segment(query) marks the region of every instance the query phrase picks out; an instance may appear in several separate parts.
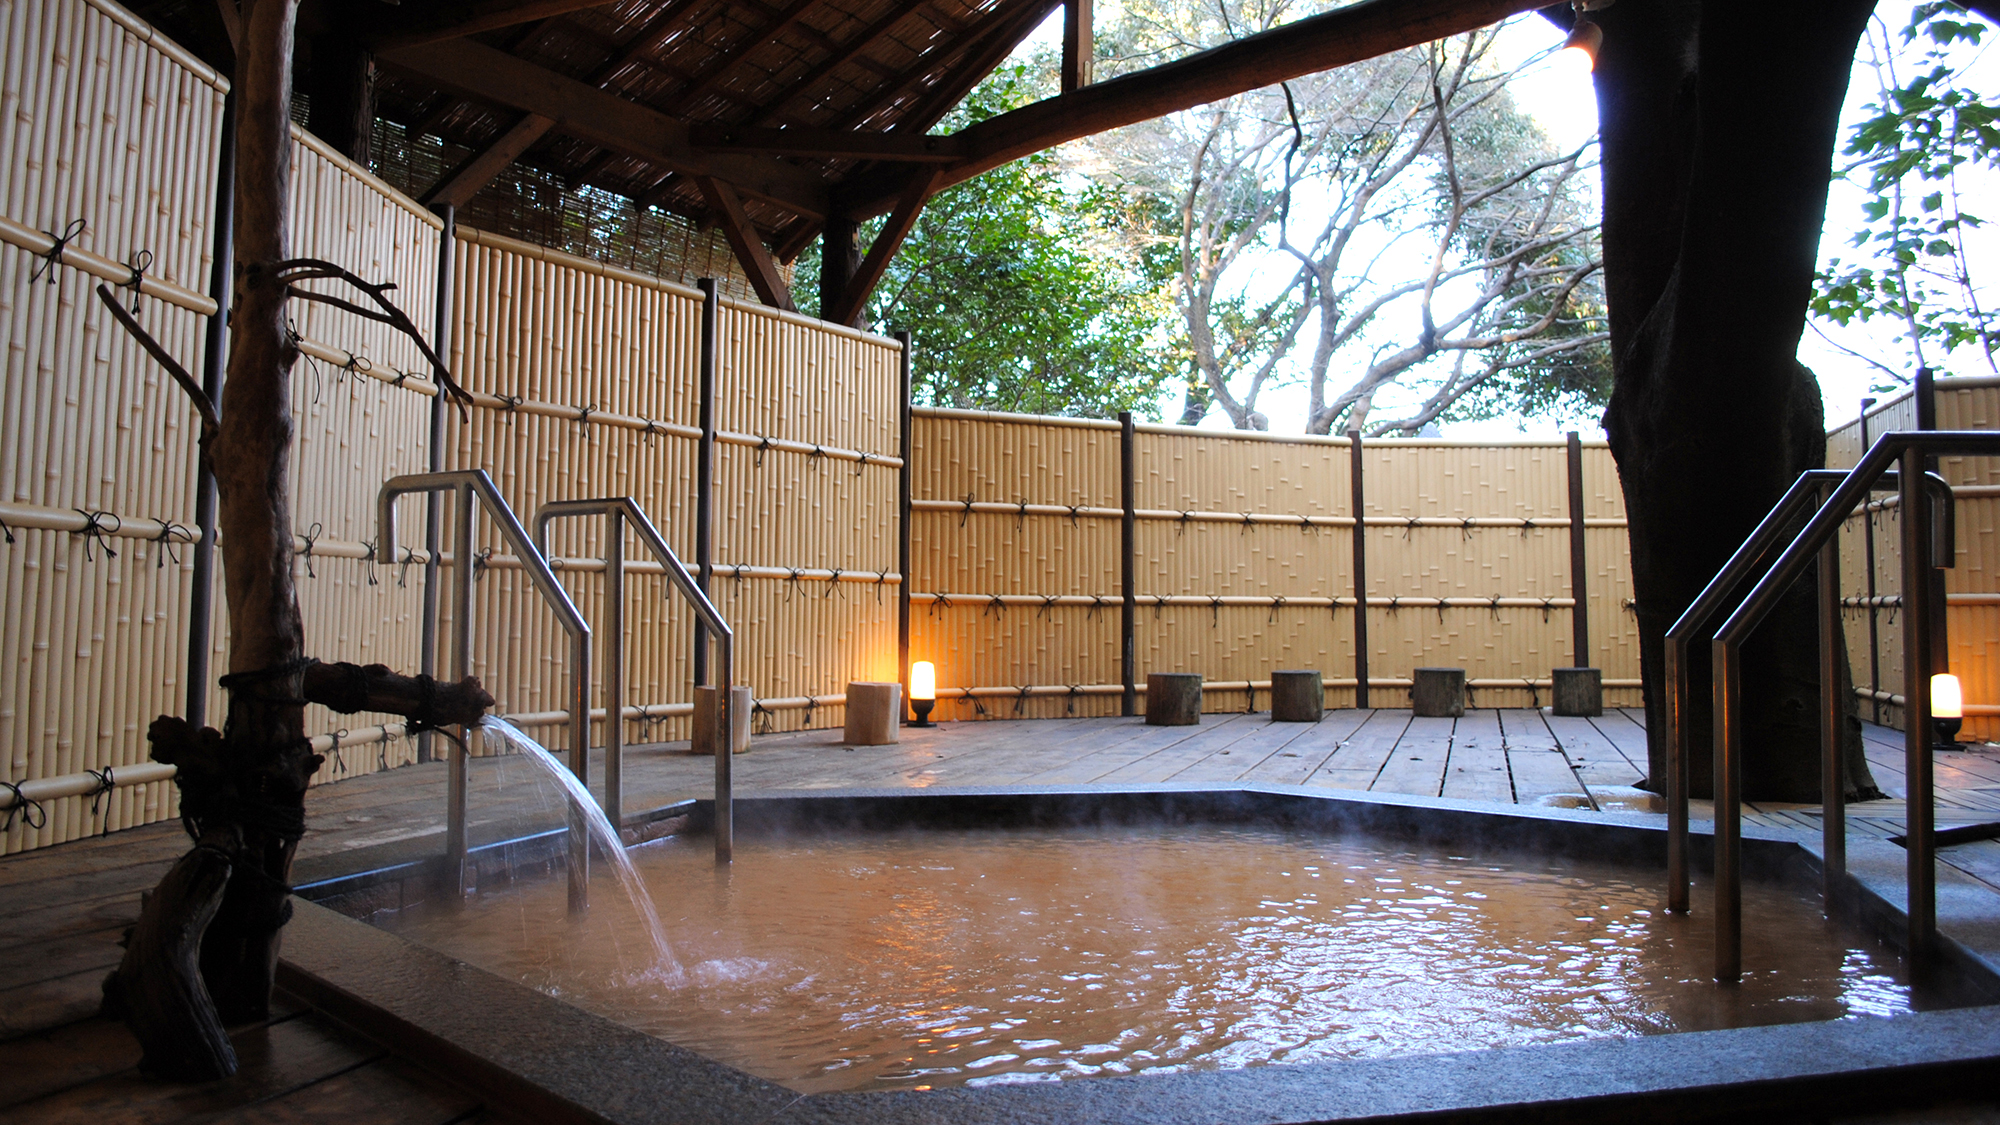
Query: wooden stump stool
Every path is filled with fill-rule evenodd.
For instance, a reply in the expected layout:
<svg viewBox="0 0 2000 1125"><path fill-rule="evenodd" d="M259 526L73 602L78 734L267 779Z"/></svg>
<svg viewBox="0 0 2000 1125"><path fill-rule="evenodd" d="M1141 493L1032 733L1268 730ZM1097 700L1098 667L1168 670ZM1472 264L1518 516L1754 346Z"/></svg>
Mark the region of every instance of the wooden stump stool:
<svg viewBox="0 0 2000 1125"><path fill-rule="evenodd" d="M1601 670L1596 668L1554 668L1552 672L1553 686L1552 692L1553 714L1560 716L1596 717L1603 714Z"/></svg>
<svg viewBox="0 0 2000 1125"><path fill-rule="evenodd" d="M847 686L844 743L855 746L898 744L902 713L901 684L897 682L852 682Z"/></svg>
<svg viewBox="0 0 2000 1125"><path fill-rule="evenodd" d="M1149 673L1147 677L1146 719L1147 725L1199 725L1202 707L1203 676L1197 673Z"/></svg>
<svg viewBox="0 0 2000 1125"><path fill-rule="evenodd" d="M719 689L714 686L696 686L694 690L694 711L691 738L691 750L694 754L713 756L721 726L717 708ZM728 741L733 753L743 753L748 749L753 705L751 690L747 685L733 685L731 691L731 736Z"/></svg>
<svg viewBox="0 0 2000 1125"><path fill-rule="evenodd" d="M1322 674L1317 670L1281 670L1271 673L1272 721L1316 723L1322 719L1324 710L1324 694Z"/></svg>
<svg viewBox="0 0 2000 1125"><path fill-rule="evenodd" d="M1466 677L1463 668L1416 668L1414 672L1411 694L1413 714L1418 717L1461 717L1465 712Z"/></svg>

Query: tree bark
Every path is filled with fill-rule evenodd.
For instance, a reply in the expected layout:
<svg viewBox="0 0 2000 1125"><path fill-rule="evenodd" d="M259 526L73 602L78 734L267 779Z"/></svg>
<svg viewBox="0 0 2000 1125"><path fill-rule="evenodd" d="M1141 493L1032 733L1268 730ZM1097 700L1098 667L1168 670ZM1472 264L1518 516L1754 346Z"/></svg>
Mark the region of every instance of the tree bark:
<svg viewBox="0 0 2000 1125"><path fill-rule="evenodd" d="M1823 413L1816 382L1795 358L1812 283L1840 109L1856 45L1873 5L1871 0L1785 0L1750 6L1707 0L1652 0L1593 12L1606 33L1595 73L1603 143L1605 275L1615 371L1614 391L1605 421L1627 503L1654 784L1664 773L1663 634L1802 470L1824 465ZM1747 750L1743 791L1748 799L1819 800L1816 623L1810 572L1744 649ZM1711 742L1707 644L1700 643L1691 670L1694 793L1708 793ZM1850 790L1872 789L1855 730L1848 730Z"/></svg>

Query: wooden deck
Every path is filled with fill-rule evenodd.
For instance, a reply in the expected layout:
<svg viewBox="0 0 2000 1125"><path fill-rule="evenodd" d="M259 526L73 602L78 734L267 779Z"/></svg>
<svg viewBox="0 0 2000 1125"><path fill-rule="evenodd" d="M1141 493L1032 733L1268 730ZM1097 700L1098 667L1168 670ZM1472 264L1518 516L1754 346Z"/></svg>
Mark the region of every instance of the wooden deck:
<svg viewBox="0 0 2000 1125"><path fill-rule="evenodd" d="M894 747L845 747L834 730L761 736L733 762L738 793L822 788L1260 782L1583 809L1602 807L1644 813L1647 797L1631 788L1645 773L1645 734L1640 713L1617 710L1597 719L1556 718L1533 710L1481 710L1456 720L1412 718L1408 710L1341 711L1316 724L1276 724L1266 714L1210 714L1196 727L1156 728L1130 718L947 723L928 730L907 729ZM160 824L0 860L0 891L11 906L0 918L0 1110L9 1122L125 1121L170 1122L194 1117L362 1125L392 1121L442 1125L492 1116L478 1098L311 1013L288 1008L271 1022L237 1031L244 1071L226 1083L163 1087L136 1076L136 1046L122 1027L94 1017L99 983L119 957L118 938L136 915L139 896L187 846L178 824ZM301 865L326 867L361 849L408 847L442 831L444 767L432 763L372 775L317 789L308 799L309 831L300 851ZM475 845L559 822L560 815L522 758L479 759L473 769L472 829ZM632 748L627 757L626 807L635 813L711 793L713 762L669 744ZM1937 755L1939 825L2000 820L2000 747ZM1888 800L1851 806L1851 832L1880 837L1902 831L1901 734L1868 726L1868 756ZM1943 860L2000 889L2000 841L1945 848ZM1817 806L1755 805L1748 819L1775 829L1818 835Z"/></svg>

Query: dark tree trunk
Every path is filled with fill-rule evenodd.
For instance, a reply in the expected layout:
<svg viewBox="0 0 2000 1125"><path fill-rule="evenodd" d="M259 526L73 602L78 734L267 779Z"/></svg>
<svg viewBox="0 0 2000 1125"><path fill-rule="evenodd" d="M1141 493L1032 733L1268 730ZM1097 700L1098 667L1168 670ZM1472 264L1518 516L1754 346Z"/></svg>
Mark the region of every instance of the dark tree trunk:
<svg viewBox="0 0 2000 1125"><path fill-rule="evenodd" d="M1664 774L1663 634L1801 471L1824 464L1824 418L1816 382L1796 360L1816 258L1839 114L1857 42L1873 6L1871 0L1782 0L1758 5L1692 0L1648 0L1594 13L1606 32L1596 73L1603 141L1605 273L1616 381L1605 422L1626 497L1655 783ZM1816 640L1810 573L1745 648L1746 797L1810 801L1819 799ZM1709 793L1709 657L1705 642L1693 663L1694 793ZM1872 789L1856 732L1850 729L1849 789Z"/></svg>

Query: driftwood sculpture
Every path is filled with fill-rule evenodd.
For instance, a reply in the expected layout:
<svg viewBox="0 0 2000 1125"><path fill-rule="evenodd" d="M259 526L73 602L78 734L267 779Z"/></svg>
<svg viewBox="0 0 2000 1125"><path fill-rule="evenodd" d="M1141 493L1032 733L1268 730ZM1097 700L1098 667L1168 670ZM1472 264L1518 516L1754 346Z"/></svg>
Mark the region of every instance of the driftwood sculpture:
<svg viewBox="0 0 2000 1125"><path fill-rule="evenodd" d="M161 716L148 731L155 759L177 765L183 820L196 844L146 898L120 967L105 981L105 1009L127 1020L145 1048L143 1068L160 1076L194 1081L228 1076L237 1066L225 1026L266 1016L283 927L290 915L288 872L305 823L304 794L321 761L305 735L304 706L312 701L342 712L375 711L404 715L415 729L476 722L494 702L474 678L448 685L374 665L324 664L307 657L295 591L289 453L292 438L290 375L299 351L286 326L285 306L292 297L322 302L393 327L413 339L434 369L440 391L462 409L470 401L408 317L388 300L388 285L373 285L333 263L287 255L292 41L298 0L245 0L238 43L234 292L227 380L218 403L100 287L100 298L188 393L201 417L201 460L214 473L230 641L227 717L222 732ZM303 287L327 281L359 292L358 301Z"/></svg>

